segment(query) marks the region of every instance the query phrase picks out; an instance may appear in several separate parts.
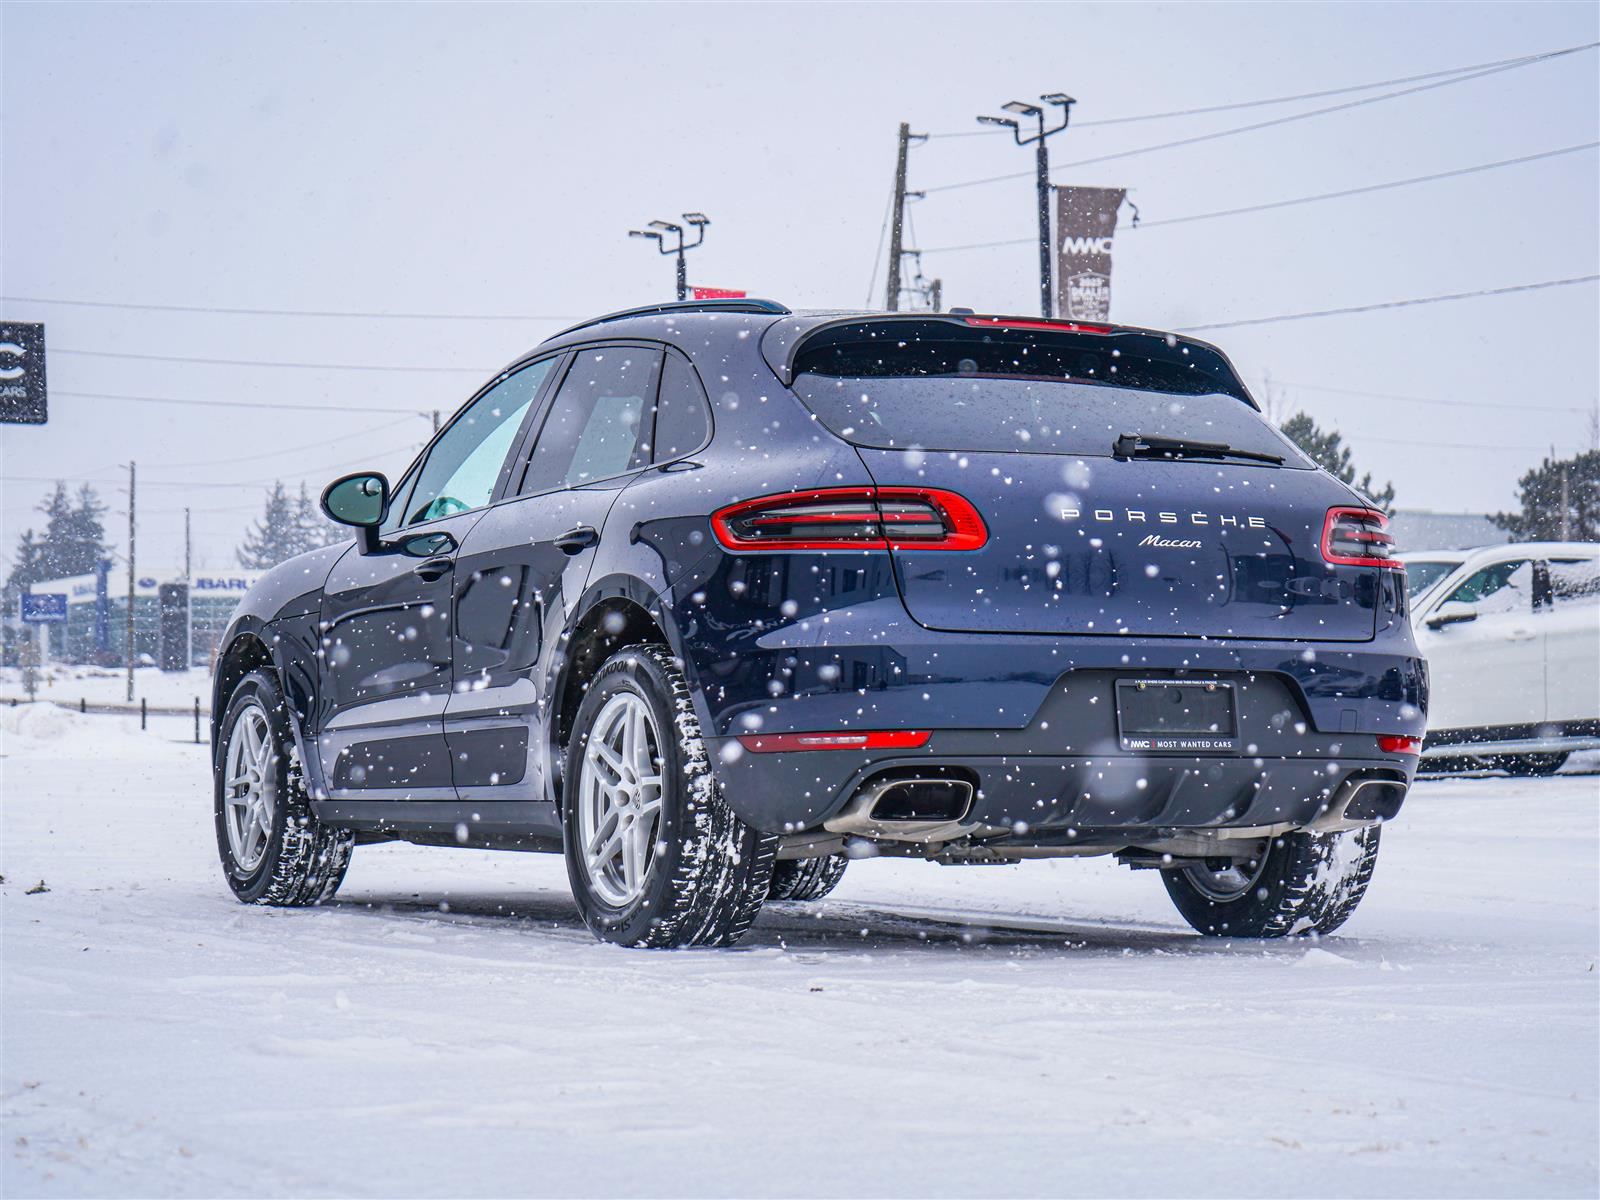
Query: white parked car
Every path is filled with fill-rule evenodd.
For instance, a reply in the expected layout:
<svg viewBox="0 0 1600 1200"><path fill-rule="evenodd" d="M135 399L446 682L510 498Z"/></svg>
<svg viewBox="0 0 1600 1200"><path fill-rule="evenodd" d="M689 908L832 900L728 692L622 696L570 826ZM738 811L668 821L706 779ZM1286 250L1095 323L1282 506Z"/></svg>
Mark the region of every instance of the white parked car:
<svg viewBox="0 0 1600 1200"><path fill-rule="evenodd" d="M1430 667L1430 708L1423 763L1472 758L1517 774L1548 774L1559 768L1573 750L1600 748L1600 543L1509 543L1467 551L1411 552L1403 555L1416 640Z"/></svg>

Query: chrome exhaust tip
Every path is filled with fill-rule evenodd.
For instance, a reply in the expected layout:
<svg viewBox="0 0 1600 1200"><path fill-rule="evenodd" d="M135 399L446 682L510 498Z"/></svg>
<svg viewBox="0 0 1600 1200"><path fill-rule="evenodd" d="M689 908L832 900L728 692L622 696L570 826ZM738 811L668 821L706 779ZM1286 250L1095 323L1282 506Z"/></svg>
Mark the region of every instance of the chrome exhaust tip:
<svg viewBox="0 0 1600 1200"><path fill-rule="evenodd" d="M949 776L902 776L872 780L833 817L824 822L824 829L837 833L888 840L924 843L941 842L965 835L974 827L967 821L976 791L970 780Z"/></svg>

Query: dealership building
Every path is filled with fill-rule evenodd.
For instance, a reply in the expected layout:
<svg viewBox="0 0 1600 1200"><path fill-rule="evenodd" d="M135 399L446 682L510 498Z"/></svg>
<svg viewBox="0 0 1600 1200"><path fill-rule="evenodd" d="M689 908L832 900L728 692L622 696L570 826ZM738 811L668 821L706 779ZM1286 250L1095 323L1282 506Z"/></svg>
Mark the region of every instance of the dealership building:
<svg viewBox="0 0 1600 1200"><path fill-rule="evenodd" d="M216 647L241 598L261 575L261 571L238 570L212 573L197 573L185 580L181 572L144 574L135 577L133 590L134 650L169 669L209 665ZM65 595L67 621L44 626L49 660L76 663L126 661L128 578L111 569L95 573L36 583L27 590L33 595Z"/></svg>

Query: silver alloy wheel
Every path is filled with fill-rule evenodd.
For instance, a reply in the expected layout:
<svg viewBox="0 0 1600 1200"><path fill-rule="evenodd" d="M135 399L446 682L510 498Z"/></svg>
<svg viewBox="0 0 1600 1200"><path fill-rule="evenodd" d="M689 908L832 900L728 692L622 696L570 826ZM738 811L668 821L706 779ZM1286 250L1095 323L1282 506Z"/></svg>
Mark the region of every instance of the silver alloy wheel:
<svg viewBox="0 0 1600 1200"><path fill-rule="evenodd" d="M231 855L240 871L247 874L255 870L265 856L271 833L276 809L277 758L267 714L258 703L250 702L241 709L229 734L224 791L224 825Z"/></svg>
<svg viewBox="0 0 1600 1200"><path fill-rule="evenodd" d="M656 850L662 802L660 740L653 715L644 698L626 690L610 697L595 716L585 748L578 788L578 834L585 871L597 897L610 906L620 908L632 903L644 891Z"/></svg>
<svg viewBox="0 0 1600 1200"><path fill-rule="evenodd" d="M1213 868L1208 865L1197 865L1186 867L1184 873L1196 889L1212 902L1223 903L1240 899L1257 885L1264 871L1269 851L1264 847L1253 860L1235 859L1228 866Z"/></svg>

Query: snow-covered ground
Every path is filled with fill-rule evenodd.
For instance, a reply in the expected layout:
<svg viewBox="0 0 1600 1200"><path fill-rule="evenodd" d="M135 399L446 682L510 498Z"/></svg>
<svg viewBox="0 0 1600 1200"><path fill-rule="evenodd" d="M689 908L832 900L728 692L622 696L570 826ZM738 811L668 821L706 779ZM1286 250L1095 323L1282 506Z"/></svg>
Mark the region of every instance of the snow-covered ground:
<svg viewBox="0 0 1600 1200"><path fill-rule="evenodd" d="M3 1030L0 1194L9 1195L868 1195L1596 1195L1600 774L1424 782L1389 829L1373 890L1344 932L1319 944L1202 942L1178 922L1155 875L1092 861L948 869L904 860L857 863L829 902L771 907L735 951L637 952L596 944L576 920L559 857L389 846L360 848L337 905L316 911L245 908L232 901L217 872L204 748L183 743L185 724L78 715L41 705L1 711Z"/></svg>
<svg viewBox="0 0 1600 1200"><path fill-rule="evenodd" d="M127 678L125 669L62 664L54 664L41 669L35 699L75 708L82 701L90 707L127 705ZM211 674L209 668L196 668L179 672L164 672L151 666L135 670L134 706L143 698L151 708L168 708L189 711L197 697L203 712L210 712ZM17 668L0 668L0 704L26 698L22 672Z"/></svg>

